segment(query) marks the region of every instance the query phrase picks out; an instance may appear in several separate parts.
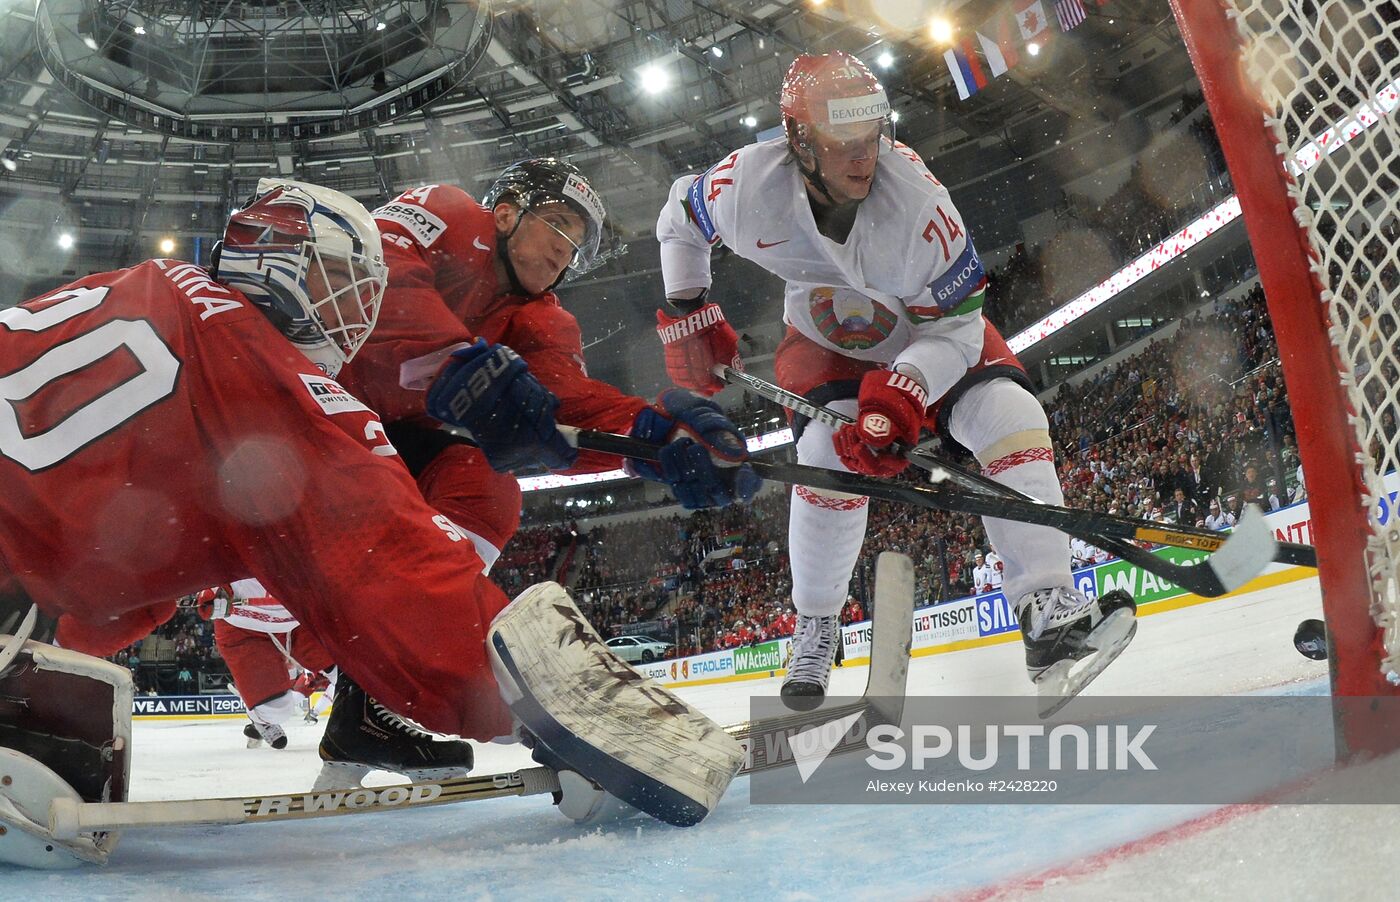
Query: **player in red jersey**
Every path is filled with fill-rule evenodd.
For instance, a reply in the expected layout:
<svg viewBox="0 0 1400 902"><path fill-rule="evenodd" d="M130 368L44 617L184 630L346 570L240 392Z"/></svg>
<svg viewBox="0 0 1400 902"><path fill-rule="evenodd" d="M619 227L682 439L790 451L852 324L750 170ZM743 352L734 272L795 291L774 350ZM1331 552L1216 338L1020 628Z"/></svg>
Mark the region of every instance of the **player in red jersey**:
<svg viewBox="0 0 1400 902"><path fill-rule="evenodd" d="M704 456L693 446L685 465L628 467L638 476L668 482L683 505L692 508L749 499L759 484L748 469L735 466L737 433L711 403L682 392L669 392L655 405L588 376L583 358L580 326L552 290L570 273L586 272L596 260L605 214L601 201L580 172L565 161L545 158L514 163L489 187L480 204L458 186L429 184L408 190L373 212L384 241L390 281L374 338L345 372L345 385L383 416L393 441L416 476L426 499L471 535L485 561L492 562L518 527L521 496L514 477L492 471L480 451L454 444L424 418L424 389L446 355L475 337L509 346L559 399L558 421L579 427L637 435L656 443L696 433L694 418L703 414L713 424L703 443L713 452ZM584 453L566 463L569 472L591 472L616 468L615 456Z"/></svg>
<svg viewBox="0 0 1400 902"><path fill-rule="evenodd" d="M376 322L386 276L379 235L366 210L344 194L301 183L264 180L251 204L231 216L212 270L166 259L92 276L0 313L0 538L0 598L30 600L55 626L62 656L22 641L34 618L0 641L0 697L26 685L36 701L57 694L41 687L58 661L114 653L171 616L174 599L235 578L256 577L323 644L379 720L402 727L397 735L364 739L430 768L438 765L431 743L413 743L404 717L436 732L486 739L514 734L522 723L559 762L627 757L616 727L623 720L669 712L666 727L692 742L718 729L657 686L642 686L602 645L558 586L526 593L512 605L482 574L482 560L450 521L427 505L387 440L380 419L330 377L362 346ZM433 383L428 399L476 436L488 458L551 461L557 453L553 398L508 349L479 343L452 356ZM689 764L707 783L688 782L661 755L598 774L598 785L662 819L691 823L708 812L737 766L738 750L713 744ZM82 755L44 726L4 731L61 774ZM610 703L584 723L569 718L561 674L606 691ZM542 676L536 643L565 630L571 641L550 643L551 681ZM119 743L98 767L122 767L125 747ZM102 670L97 662L67 671L87 676ZM130 719L111 706L88 715ZM44 826L26 821L20 832L32 835Z"/></svg>

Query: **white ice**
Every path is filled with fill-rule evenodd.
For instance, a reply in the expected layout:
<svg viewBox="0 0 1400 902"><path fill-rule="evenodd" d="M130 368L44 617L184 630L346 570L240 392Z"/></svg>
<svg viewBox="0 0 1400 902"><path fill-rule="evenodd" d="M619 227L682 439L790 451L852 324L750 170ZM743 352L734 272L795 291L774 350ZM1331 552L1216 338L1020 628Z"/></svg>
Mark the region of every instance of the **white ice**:
<svg viewBox="0 0 1400 902"><path fill-rule="evenodd" d="M1400 814L1394 806L918 806L752 806L742 777L707 821L687 831L644 820L595 829L576 828L553 811L546 797L500 799L412 811L238 827L128 831L107 867L63 872L0 870L0 899L316 900L329 899L922 899L936 898L1185 899L1396 898L1394 866L1400 846ZM1134 645L1088 691L1102 695L1223 695L1250 691L1325 692L1325 666L1299 656L1290 639L1300 618L1320 615L1318 583L1310 579L1238 597L1144 617ZM296 723L287 750L245 749L239 721L136 724L132 799L235 796L307 789L315 777L319 728ZM1019 642L914 659L909 679L912 695L1028 694ZM680 690L721 723L746 719L749 694L777 692L776 679ZM519 749L487 745L478 749L479 773L526 763ZM857 694L864 685L864 667L837 670L831 691Z"/></svg>

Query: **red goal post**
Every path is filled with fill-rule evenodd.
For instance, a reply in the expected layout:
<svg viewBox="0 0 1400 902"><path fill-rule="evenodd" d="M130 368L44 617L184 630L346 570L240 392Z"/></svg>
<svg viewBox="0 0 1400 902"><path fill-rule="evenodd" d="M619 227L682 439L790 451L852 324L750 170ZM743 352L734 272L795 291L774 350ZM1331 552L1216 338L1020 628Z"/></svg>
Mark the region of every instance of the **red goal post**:
<svg viewBox="0 0 1400 902"><path fill-rule="evenodd" d="M1394 516L1380 517L1384 474L1400 462L1395 429L1398 385L1393 382L1397 365L1400 243L1396 241L1400 170L1400 22L1385 22L1395 7L1351 0L1320 0L1306 8L1283 0L1170 0L1201 83L1239 198L1277 339L1306 479L1330 646L1334 697L1392 696L1400 692L1386 675L1400 669L1397 586L1400 534ZM1383 718L1368 717L1366 705L1338 704L1338 748L1344 753L1393 750L1400 742Z"/></svg>

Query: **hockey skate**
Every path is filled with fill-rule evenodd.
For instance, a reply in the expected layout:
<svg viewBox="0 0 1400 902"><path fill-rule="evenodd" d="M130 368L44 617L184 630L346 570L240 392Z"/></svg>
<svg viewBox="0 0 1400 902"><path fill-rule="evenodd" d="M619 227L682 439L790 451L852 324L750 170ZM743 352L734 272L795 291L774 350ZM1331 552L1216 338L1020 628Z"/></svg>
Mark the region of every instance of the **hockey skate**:
<svg viewBox="0 0 1400 902"><path fill-rule="evenodd" d="M793 639L790 660L780 693L789 708L798 711L808 711L817 707L825 695L839 639L839 628L836 615L821 617L799 615Z"/></svg>
<svg viewBox="0 0 1400 902"><path fill-rule="evenodd" d="M1027 593L1017 603L1017 614L1026 651L1027 672L1037 689L1040 716L1045 719L1058 711L1081 691L1126 648L1136 633L1136 603L1125 591L1115 590L1093 600L1078 591L1062 587L1052 587Z"/></svg>
<svg viewBox="0 0 1400 902"><path fill-rule="evenodd" d="M474 765L472 747L463 740L441 740L379 704L346 675L342 674L334 706L319 748L323 766L314 787L315 791L358 788L369 771L381 770L403 775L413 782L435 781L466 776Z"/></svg>
<svg viewBox="0 0 1400 902"><path fill-rule="evenodd" d="M278 750L286 748L288 740L284 730L280 725L268 723L258 723L252 720L243 727L243 734L247 740L247 748L252 749L260 747L265 740L271 748Z"/></svg>

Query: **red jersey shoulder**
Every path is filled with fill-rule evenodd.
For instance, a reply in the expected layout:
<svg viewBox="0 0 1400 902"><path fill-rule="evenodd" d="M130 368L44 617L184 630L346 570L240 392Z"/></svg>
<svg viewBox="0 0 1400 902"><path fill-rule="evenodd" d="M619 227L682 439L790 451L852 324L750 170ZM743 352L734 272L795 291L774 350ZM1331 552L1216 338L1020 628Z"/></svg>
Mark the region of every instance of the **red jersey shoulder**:
<svg viewBox="0 0 1400 902"><path fill-rule="evenodd" d="M461 188L450 185L429 184L406 190L393 200L374 211L373 215L387 243L406 249L419 248L426 252L443 253L460 259L491 252L494 248L494 223L489 212Z"/></svg>
<svg viewBox="0 0 1400 902"><path fill-rule="evenodd" d="M31 332L41 331L89 311L97 311L110 317L135 317L153 322L167 333L176 323L189 324L198 332L205 325L243 320L262 316L240 292L215 281L206 270L194 264L175 260L156 259L144 262L125 269L91 275L28 301L6 312L0 319L9 329ZM91 327L75 323L75 328L86 329Z"/></svg>

